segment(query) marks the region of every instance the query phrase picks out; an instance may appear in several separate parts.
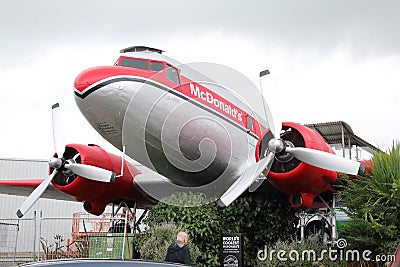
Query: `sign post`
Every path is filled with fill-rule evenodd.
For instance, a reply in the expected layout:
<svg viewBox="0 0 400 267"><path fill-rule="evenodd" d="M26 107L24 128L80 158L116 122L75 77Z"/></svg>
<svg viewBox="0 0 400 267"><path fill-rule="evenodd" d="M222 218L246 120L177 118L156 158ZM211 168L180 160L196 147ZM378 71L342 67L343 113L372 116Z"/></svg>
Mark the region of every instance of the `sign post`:
<svg viewBox="0 0 400 267"><path fill-rule="evenodd" d="M243 241L242 234L240 233L233 233L231 234L222 234L221 241L221 253L220 258L221 266L224 267L243 267Z"/></svg>

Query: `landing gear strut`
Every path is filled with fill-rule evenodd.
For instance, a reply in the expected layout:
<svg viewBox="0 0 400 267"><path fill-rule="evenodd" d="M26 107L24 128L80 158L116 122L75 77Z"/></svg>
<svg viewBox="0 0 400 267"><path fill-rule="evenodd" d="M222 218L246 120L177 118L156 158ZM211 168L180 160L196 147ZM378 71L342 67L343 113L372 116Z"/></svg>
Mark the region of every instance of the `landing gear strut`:
<svg viewBox="0 0 400 267"><path fill-rule="evenodd" d="M332 199L332 205L329 205L320 195L319 197L322 202L326 206L326 211L321 209L314 213L306 213L305 211L301 211L299 214L300 241L303 242L307 240L317 241L327 245L330 241L334 241L338 238L336 222L336 194L333 194Z"/></svg>
<svg viewBox="0 0 400 267"><path fill-rule="evenodd" d="M140 226L148 211L148 209L145 209L138 219L137 216L137 209L136 202L135 202L133 207L129 207L127 203L125 202L120 202L116 208L116 204L112 203L112 218L116 218L118 213L121 209L122 207L124 219L128 223L130 230L130 232L135 233L140 233L141 231ZM112 221L112 226L114 226L115 222L115 220Z"/></svg>

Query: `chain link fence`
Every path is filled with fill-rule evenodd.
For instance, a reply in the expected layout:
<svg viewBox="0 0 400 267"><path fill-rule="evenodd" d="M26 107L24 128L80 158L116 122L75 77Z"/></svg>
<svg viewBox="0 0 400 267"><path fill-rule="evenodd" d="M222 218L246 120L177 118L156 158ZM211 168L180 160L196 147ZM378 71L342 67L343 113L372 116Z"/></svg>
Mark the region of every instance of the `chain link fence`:
<svg viewBox="0 0 400 267"><path fill-rule="evenodd" d="M34 217L26 219L0 219L0 267L11 266L17 266L22 263L54 259L71 258L98 258L131 259L134 257L134 245L133 241L134 235L131 231L134 219L127 215L116 217L108 217L105 215L102 217L91 217L87 214L76 214L71 218L43 218L40 214L34 213Z"/></svg>

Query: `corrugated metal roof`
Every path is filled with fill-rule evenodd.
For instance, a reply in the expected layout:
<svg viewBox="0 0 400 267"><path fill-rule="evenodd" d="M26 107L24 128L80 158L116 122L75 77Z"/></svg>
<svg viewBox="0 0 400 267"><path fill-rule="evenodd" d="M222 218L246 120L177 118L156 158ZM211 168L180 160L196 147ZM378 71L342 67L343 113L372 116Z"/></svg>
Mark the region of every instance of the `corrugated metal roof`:
<svg viewBox="0 0 400 267"><path fill-rule="evenodd" d="M335 122L329 122L310 124L304 124L306 126L313 129L319 133L325 140L329 144L342 144L343 139L344 137L344 144L349 146L349 140L351 145L355 145L363 148L367 151L371 153L373 151L377 151L381 152L381 150L370 144L366 141L354 134L354 133L350 125L345 122L341 121L337 121Z"/></svg>

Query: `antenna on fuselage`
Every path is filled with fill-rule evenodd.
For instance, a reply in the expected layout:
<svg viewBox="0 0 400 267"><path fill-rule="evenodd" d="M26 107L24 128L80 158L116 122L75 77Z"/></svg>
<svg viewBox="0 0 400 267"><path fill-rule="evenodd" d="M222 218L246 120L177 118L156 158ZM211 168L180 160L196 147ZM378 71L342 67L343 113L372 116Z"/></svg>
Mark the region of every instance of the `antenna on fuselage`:
<svg viewBox="0 0 400 267"><path fill-rule="evenodd" d="M263 77L270 74L270 72L267 68L267 70L261 71L259 75L260 79L260 87L262 96L264 99L264 93L262 83L262 77ZM267 116L268 112L267 110L268 108L265 101L263 100L262 102L264 111L264 115ZM268 119L268 117L267 117L264 119Z"/></svg>

